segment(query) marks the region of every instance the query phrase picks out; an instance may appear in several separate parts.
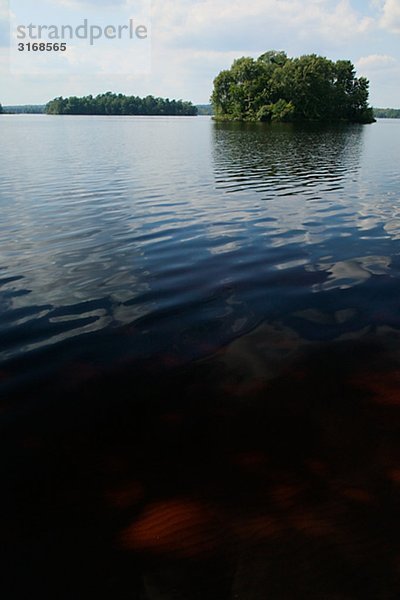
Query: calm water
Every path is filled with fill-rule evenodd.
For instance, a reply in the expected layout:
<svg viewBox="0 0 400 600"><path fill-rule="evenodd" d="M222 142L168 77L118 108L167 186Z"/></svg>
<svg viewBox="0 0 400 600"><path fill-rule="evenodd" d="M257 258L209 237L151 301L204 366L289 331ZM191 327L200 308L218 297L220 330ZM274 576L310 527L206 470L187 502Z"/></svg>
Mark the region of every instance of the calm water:
<svg viewBox="0 0 400 600"><path fill-rule="evenodd" d="M218 124L207 118L1 116L0 125L2 156L0 171L0 418L3 462L0 473L7 492L2 499L10 577L9 598L19 598L39 585L44 597L63 598L115 597L143 600L176 599L397 598L400 588L400 299L400 120L381 120L370 126L310 127Z"/></svg>

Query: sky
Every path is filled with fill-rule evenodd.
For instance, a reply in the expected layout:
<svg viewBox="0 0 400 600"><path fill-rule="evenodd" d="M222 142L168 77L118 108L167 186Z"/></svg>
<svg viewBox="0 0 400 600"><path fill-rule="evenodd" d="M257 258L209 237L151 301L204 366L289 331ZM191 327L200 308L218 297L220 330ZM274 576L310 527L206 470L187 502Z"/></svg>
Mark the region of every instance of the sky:
<svg viewBox="0 0 400 600"><path fill-rule="evenodd" d="M3 105L22 104L42 104L57 96L98 94L107 91L140 96L149 95L190 100L197 104L209 102L214 77L223 69L229 68L235 58L242 56L256 57L268 50L283 50L291 57L314 53L333 59L349 59L354 63L358 75L366 76L370 82L370 103L374 106L400 108L400 0L113 0L0 0L0 101ZM124 25L131 19L134 25L146 26L146 38L114 39L103 37L91 45L89 40L68 39L66 52L18 52L16 25L41 24L69 24L75 28L85 20L100 27ZM24 43L36 41L25 38Z"/></svg>

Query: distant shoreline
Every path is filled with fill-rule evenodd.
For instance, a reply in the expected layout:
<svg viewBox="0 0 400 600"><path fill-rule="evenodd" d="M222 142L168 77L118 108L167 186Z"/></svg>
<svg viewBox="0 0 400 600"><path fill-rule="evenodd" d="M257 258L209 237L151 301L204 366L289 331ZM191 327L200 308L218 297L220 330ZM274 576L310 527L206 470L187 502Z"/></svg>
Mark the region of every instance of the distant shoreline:
<svg viewBox="0 0 400 600"><path fill-rule="evenodd" d="M3 106L3 114L46 114L45 109L46 105L9 105ZM373 108L375 118L380 119L396 119L400 118L400 109L390 108L377 108ZM198 116L213 116L212 104L198 104L194 105L198 110ZM173 115L79 115L82 116L175 116ZM185 115L176 115L180 117ZM63 115L67 117L71 115ZM194 116L193 114L188 116Z"/></svg>

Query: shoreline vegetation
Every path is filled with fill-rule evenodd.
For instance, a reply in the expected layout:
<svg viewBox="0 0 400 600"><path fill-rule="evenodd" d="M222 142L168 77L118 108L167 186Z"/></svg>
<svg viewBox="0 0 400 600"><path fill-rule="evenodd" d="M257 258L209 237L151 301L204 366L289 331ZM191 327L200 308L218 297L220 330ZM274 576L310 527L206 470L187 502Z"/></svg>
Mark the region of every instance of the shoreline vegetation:
<svg viewBox="0 0 400 600"><path fill-rule="evenodd" d="M214 81L214 88L211 99L214 110L214 119L222 121L313 122L331 122L342 121L356 123L371 123L375 121L373 110L368 104L369 88L369 81L364 77L357 78L354 66L349 60L339 60L335 62L316 54L306 55L296 58L289 58L284 51L269 50L256 59L248 57L242 57L235 60L230 69L221 71Z"/></svg>
<svg viewBox="0 0 400 600"><path fill-rule="evenodd" d="M15 114L13 115L22 114L45 114L46 105L13 105L1 107L0 103L0 114ZM400 119L400 109L390 108L382 108L372 107L374 118L379 119ZM197 109L197 116L214 116L214 111L211 104L194 105Z"/></svg>

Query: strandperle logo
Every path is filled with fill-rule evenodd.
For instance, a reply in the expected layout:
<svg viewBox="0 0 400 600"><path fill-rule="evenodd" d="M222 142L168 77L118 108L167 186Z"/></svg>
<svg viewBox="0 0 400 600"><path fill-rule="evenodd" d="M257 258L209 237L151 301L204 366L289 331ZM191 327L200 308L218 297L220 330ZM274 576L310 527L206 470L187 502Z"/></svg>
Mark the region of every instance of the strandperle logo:
<svg viewBox="0 0 400 600"><path fill-rule="evenodd" d="M30 41L51 40L57 41L61 40L65 41L77 39L82 40L89 40L91 46L93 46L97 40L103 39L114 40L146 40L148 37L148 30L146 26L142 24L137 24L133 19L129 19L128 24L111 25L101 26L97 24L91 24L88 19L84 19L82 23L75 27L71 25L49 25L39 24L18 25L16 28L16 36L18 40Z"/></svg>
<svg viewBox="0 0 400 600"><path fill-rule="evenodd" d="M56 74L87 76L147 75L151 73L152 22L151 0L125 0L118 4L119 8L117 13L113 2L102 0L44 0L40 3L36 0L8 0L10 7L10 43L9 64L11 72L21 75L52 76Z"/></svg>

